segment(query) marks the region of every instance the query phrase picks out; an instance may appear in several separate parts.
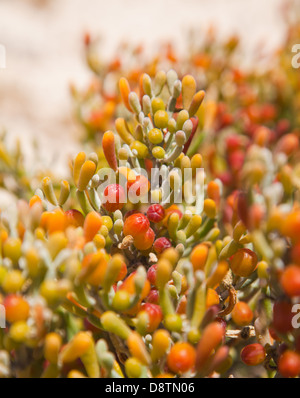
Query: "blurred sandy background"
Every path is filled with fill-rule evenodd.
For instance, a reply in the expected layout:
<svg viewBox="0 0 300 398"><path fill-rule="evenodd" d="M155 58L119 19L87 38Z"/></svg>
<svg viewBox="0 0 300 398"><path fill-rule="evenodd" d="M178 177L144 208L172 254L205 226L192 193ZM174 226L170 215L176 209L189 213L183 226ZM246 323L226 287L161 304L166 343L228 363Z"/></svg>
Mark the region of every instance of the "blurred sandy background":
<svg viewBox="0 0 300 398"><path fill-rule="evenodd" d="M37 140L44 162L52 164L57 171L66 165L67 155L75 152L79 148L73 138L77 133L77 126L72 122L71 103L68 87L71 81L82 87L88 80L90 75L83 59L82 36L86 30L103 37L103 55L109 57L120 41L125 39L137 43L144 42L153 50L160 40L172 39L183 50L184 38L190 28L198 29L204 28L213 23L222 35L237 33L242 37L243 49L250 60L260 42L265 41L266 52L274 50L283 37L284 26L280 16L280 0L134 0L0 0L0 43L6 47L7 55L7 68L0 71L0 129L7 128L11 143L17 135L21 137L24 148L30 162L36 162L29 147L33 139Z"/></svg>

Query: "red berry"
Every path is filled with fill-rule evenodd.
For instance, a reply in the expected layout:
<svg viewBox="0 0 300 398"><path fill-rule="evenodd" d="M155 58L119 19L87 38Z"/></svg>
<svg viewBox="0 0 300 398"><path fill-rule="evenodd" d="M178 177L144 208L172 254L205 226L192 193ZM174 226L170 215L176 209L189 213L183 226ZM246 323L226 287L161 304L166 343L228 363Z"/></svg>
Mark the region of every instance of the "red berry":
<svg viewBox="0 0 300 398"><path fill-rule="evenodd" d="M65 212L66 220L67 224L76 228L78 227L82 227L84 223L84 218L83 214L79 211L75 209L70 209L72 210L68 210Z"/></svg>
<svg viewBox="0 0 300 398"><path fill-rule="evenodd" d="M282 376L287 377L295 377L299 375L300 373L300 355L290 350L287 350L280 356L278 364L278 369Z"/></svg>
<svg viewBox="0 0 300 398"><path fill-rule="evenodd" d="M245 155L243 151L241 150L237 150L233 152L228 156L228 161L230 166L232 170L236 172L240 170L241 170L242 167L244 162Z"/></svg>
<svg viewBox="0 0 300 398"><path fill-rule="evenodd" d="M291 297L300 296L300 267L296 265L288 265L284 270L281 276L280 282L283 289L287 295Z"/></svg>
<svg viewBox="0 0 300 398"><path fill-rule="evenodd" d="M157 204L154 204L150 206L147 211L147 216L150 221L154 223L158 223L163 220L163 219L165 215L165 211L163 207L161 205Z"/></svg>
<svg viewBox="0 0 300 398"><path fill-rule="evenodd" d="M250 344L244 347L241 352L241 358L244 363L249 366L255 366L260 364L264 361L266 353L264 348L261 344L255 343L254 344Z"/></svg>
<svg viewBox="0 0 300 398"><path fill-rule="evenodd" d="M280 333L284 334L292 330L293 328L292 323L292 319L294 315L292 312L292 306L289 302L285 301L278 301L274 303L273 312L273 326L275 330L276 331Z"/></svg>
<svg viewBox="0 0 300 398"><path fill-rule="evenodd" d="M126 196L123 187L118 184L111 184L106 187L104 191L104 196L102 204L105 209L110 212L113 212L117 210L121 210L123 207L125 202Z"/></svg>
<svg viewBox="0 0 300 398"><path fill-rule="evenodd" d="M151 333L156 330L160 323L161 323L163 316L161 308L159 305L151 303L146 303L141 306L141 310L146 311L148 315L149 319L149 324L147 330L148 333Z"/></svg>
<svg viewBox="0 0 300 398"><path fill-rule="evenodd" d="M159 237L161 238L156 239L153 246L156 253L159 254L161 253L168 248L172 247L170 240L164 237Z"/></svg>
<svg viewBox="0 0 300 398"><path fill-rule="evenodd" d="M150 281L151 285L155 286L156 284L156 276L157 268L157 264L154 264L148 269L147 274L147 279Z"/></svg>
<svg viewBox="0 0 300 398"><path fill-rule="evenodd" d="M238 149L242 146L242 137L238 135L234 134L230 134L232 135L227 136L225 142L226 140L226 144L227 150L228 152L232 152Z"/></svg>
<svg viewBox="0 0 300 398"><path fill-rule="evenodd" d="M137 235L146 233L150 226L150 223L146 216L141 213L134 213L125 219L124 225L123 232L125 236L130 235L134 237L134 239Z"/></svg>
<svg viewBox="0 0 300 398"><path fill-rule="evenodd" d="M149 303L158 304L159 302L159 293L157 289L151 289L150 293L148 295L145 300L145 301Z"/></svg>

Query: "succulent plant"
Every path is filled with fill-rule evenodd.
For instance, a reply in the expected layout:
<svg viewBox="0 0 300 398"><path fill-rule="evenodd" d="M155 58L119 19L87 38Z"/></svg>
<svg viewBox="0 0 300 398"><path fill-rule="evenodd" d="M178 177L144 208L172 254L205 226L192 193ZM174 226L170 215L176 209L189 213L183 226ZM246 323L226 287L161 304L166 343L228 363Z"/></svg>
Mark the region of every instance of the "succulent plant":
<svg viewBox="0 0 300 398"><path fill-rule="evenodd" d="M70 164L71 177L58 183L55 176L44 176L39 187L0 215L0 308L5 315L6 327L0 329L0 377L90 377L94 378L219 377L241 376L296 377L300 374L300 338L296 314L300 290L299 124L298 75L287 64L287 54L283 50L277 54L279 62L266 73L260 74L256 70L244 71L233 63L238 46L237 37L220 44L210 31L202 47L191 49L188 59L180 59L171 46L167 46L164 58L136 70L127 70L118 59L106 66L96 59L89 36L85 37L88 63L97 76L97 82L83 99L73 87L80 117L88 131L89 153L79 152ZM118 87L115 97L109 96L102 85L110 73ZM88 113L95 95L102 113L84 119L83 107ZM293 40L299 29L291 25L286 43ZM0 159L8 165L10 156L0 149ZM158 67L167 59L170 70L166 72ZM220 60L217 49L224 55ZM94 132L102 132L95 139Z"/></svg>

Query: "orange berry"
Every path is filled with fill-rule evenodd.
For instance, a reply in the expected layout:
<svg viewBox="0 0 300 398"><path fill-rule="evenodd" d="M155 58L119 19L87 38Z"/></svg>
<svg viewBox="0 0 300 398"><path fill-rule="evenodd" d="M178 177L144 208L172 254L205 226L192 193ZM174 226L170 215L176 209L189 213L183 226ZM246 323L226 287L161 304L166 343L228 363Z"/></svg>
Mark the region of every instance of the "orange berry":
<svg viewBox="0 0 300 398"><path fill-rule="evenodd" d="M290 297L300 296L300 267L296 265L288 265L284 270L281 276L280 281L282 287L286 294Z"/></svg>
<svg viewBox="0 0 300 398"><path fill-rule="evenodd" d="M233 272L237 275L242 277L246 277L250 275L256 268L257 264L257 257L255 253L249 249L242 248L237 251L232 257L230 263L231 268Z"/></svg>
<svg viewBox="0 0 300 398"><path fill-rule="evenodd" d="M150 223L146 216L145 216L141 213L135 213L126 218L124 224L123 232L125 236L130 235L134 237L134 238L139 235L141 234L145 234L149 228L150 227Z"/></svg>
<svg viewBox="0 0 300 398"><path fill-rule="evenodd" d="M173 372L178 373L184 373L190 370L194 367L196 358L196 353L194 347L188 343L183 342L179 342L174 344L169 353L167 358L167 362L168 366Z"/></svg>
<svg viewBox="0 0 300 398"><path fill-rule="evenodd" d="M56 364L58 359L58 355L61 347L62 345L62 339L60 335L57 333L53 332L47 334L45 339L44 352L45 358L51 363Z"/></svg>
<svg viewBox="0 0 300 398"><path fill-rule="evenodd" d="M11 295L6 296L3 303L4 307L5 307L6 319L10 323L18 321L24 321L28 319L30 308L28 302L22 297L18 295L13 294L9 294Z"/></svg>
<svg viewBox="0 0 300 398"><path fill-rule="evenodd" d="M146 250L150 249L153 244L155 238L155 234L153 230L150 228L149 228L146 233L138 235L134 238L134 246L139 250Z"/></svg>
<svg viewBox="0 0 300 398"><path fill-rule="evenodd" d="M293 241L298 242L300 241L300 233L299 235L300 227L300 210L298 210L286 215L288 216L284 219L281 231L283 235L285 235L292 239Z"/></svg>
<svg viewBox="0 0 300 398"><path fill-rule="evenodd" d="M207 186L207 194L208 198L213 200L216 204L218 207L220 200L220 188L218 184L214 181L210 181Z"/></svg>
<svg viewBox="0 0 300 398"><path fill-rule="evenodd" d="M250 324L253 318L253 313L248 304L244 302L240 301L235 306L231 314L232 318L236 325L241 326L245 326Z"/></svg>
<svg viewBox="0 0 300 398"><path fill-rule="evenodd" d="M195 246L191 253L190 260L192 264L195 271L198 270L202 270L204 269L208 254L208 249L207 245L203 244L197 244L199 245Z"/></svg>
<svg viewBox="0 0 300 398"><path fill-rule="evenodd" d="M54 233L64 231L66 227L66 217L64 212L60 208L56 208L53 212L49 213L46 219L46 228L48 231L49 235Z"/></svg>

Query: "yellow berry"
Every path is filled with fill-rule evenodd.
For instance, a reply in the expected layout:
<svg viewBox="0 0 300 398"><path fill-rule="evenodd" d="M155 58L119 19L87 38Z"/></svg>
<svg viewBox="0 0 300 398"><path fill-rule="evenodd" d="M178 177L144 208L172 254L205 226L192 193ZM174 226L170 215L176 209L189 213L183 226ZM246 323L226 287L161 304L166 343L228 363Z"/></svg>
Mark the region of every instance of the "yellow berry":
<svg viewBox="0 0 300 398"><path fill-rule="evenodd" d="M211 199L205 199L204 204L204 211L207 216L212 219L214 219L216 216L216 203Z"/></svg>
<svg viewBox="0 0 300 398"><path fill-rule="evenodd" d="M192 344L196 344L200 339L201 335L199 330L197 329L191 329L188 333L188 341Z"/></svg>
<svg viewBox="0 0 300 398"><path fill-rule="evenodd" d="M3 247L3 256L11 259L13 263L17 263L22 254L21 251L21 247L22 243L20 239L18 238L9 238L4 242Z"/></svg>
<svg viewBox="0 0 300 398"><path fill-rule="evenodd" d="M113 222L110 216L103 216L101 217L102 225L103 225L107 227L108 231L110 231L111 230L113 226Z"/></svg>
<svg viewBox="0 0 300 398"><path fill-rule="evenodd" d="M165 151L162 147L158 146L157 146L152 149L152 156L153 154L154 158L159 159L163 159L165 155Z"/></svg>
<svg viewBox="0 0 300 398"><path fill-rule="evenodd" d="M106 237L100 234L96 234L93 240L94 243L98 250L99 249L103 249L105 247L106 241Z"/></svg>
<svg viewBox="0 0 300 398"><path fill-rule="evenodd" d="M26 339L28 335L30 329L28 325L25 321L17 321L12 324L9 331L9 334L11 338L12 339L16 342L24 342Z"/></svg>
<svg viewBox="0 0 300 398"><path fill-rule="evenodd" d="M170 331L173 332L180 332L182 328L182 320L179 314L169 314L165 316L165 318L164 323L166 328Z"/></svg>
<svg viewBox="0 0 300 398"><path fill-rule="evenodd" d="M163 110L158 110L154 115L154 122L156 127L161 128L166 128L168 124L168 120L169 120L167 112Z"/></svg>
<svg viewBox="0 0 300 398"><path fill-rule="evenodd" d="M131 150L135 150L137 153L137 157L141 159L143 159L147 157L148 155L148 149L146 145L141 142L136 140L137 141L132 142L132 143L130 146Z"/></svg>
<svg viewBox="0 0 300 398"><path fill-rule="evenodd" d="M164 138L162 131L159 129L155 128L151 130L150 131L148 135L149 141L153 144L160 144L163 140L163 136Z"/></svg>
<svg viewBox="0 0 300 398"><path fill-rule="evenodd" d="M5 275L3 279L2 286L3 290L7 293L15 293L21 290L22 287L25 281L21 271L17 270L13 270L11 271L10 271Z"/></svg>
<svg viewBox="0 0 300 398"><path fill-rule="evenodd" d="M165 110L165 106L164 101L160 98L153 98L152 103L151 101L152 111L154 115L157 111L162 110L164 111Z"/></svg>

